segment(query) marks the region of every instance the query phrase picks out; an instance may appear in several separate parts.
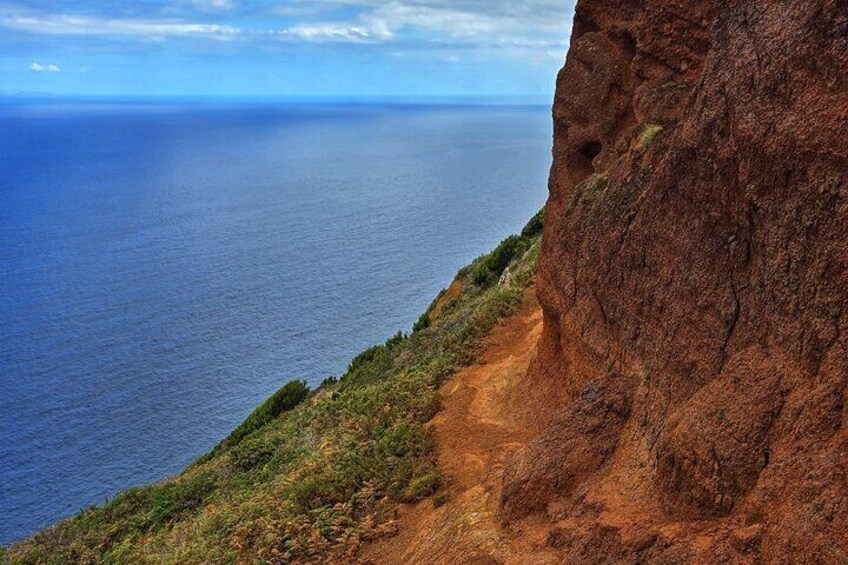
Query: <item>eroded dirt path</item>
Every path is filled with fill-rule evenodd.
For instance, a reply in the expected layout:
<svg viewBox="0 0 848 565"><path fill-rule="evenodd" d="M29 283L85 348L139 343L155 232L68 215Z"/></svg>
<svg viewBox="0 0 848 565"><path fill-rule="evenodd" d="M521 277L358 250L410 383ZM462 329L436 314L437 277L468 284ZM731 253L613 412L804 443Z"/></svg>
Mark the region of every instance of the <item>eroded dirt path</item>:
<svg viewBox="0 0 848 565"><path fill-rule="evenodd" d="M544 564L557 562L554 555L544 548L547 529L528 523L517 529L506 530L498 525L497 514L504 460L529 441L528 433L522 428L516 386L533 358L542 327L542 314L535 297L535 288L526 290L520 310L496 328L487 340L480 363L459 371L442 389L443 409L431 422L436 431L439 463L445 474L447 501L436 508L432 499L399 508L397 537L381 540L366 548L362 558L367 564L422 564L475 563L479 565L501 563Z"/></svg>

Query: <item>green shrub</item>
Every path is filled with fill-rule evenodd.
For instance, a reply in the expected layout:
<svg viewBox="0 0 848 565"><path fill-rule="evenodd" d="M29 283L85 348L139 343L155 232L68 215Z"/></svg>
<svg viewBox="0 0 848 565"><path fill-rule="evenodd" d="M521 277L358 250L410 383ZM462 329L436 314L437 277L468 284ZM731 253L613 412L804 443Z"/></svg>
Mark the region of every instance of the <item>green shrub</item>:
<svg viewBox="0 0 848 565"><path fill-rule="evenodd" d="M522 230L521 235L522 238L533 238L542 233L545 213L545 209L543 206L531 219Z"/></svg>
<svg viewBox="0 0 848 565"><path fill-rule="evenodd" d="M344 389L353 386L359 386L384 377L390 369L393 361L397 353L397 347L389 347L385 345L376 345L366 350L353 359L350 363L347 371L341 380Z"/></svg>
<svg viewBox="0 0 848 565"><path fill-rule="evenodd" d="M246 471L261 465L265 463L271 459L275 451L272 445L260 439L248 438L238 444L230 453L230 457L234 466Z"/></svg>
<svg viewBox="0 0 848 565"><path fill-rule="evenodd" d="M492 273L498 276L502 274L512 260L523 253L529 246L527 242L518 236L513 235L504 240L494 251L487 262L487 266Z"/></svg>
<svg viewBox="0 0 848 565"><path fill-rule="evenodd" d="M302 477L298 480L293 482L290 491L290 498L295 506L303 510L310 510L321 507L324 503L322 499L326 498L328 482L323 476L317 474L313 474Z"/></svg>
<svg viewBox="0 0 848 565"><path fill-rule="evenodd" d="M441 473L437 470L432 470L412 479L400 497L400 501L408 503L413 502L434 494L439 488L441 481Z"/></svg>
<svg viewBox="0 0 848 565"><path fill-rule="evenodd" d="M430 326L429 310L422 314L417 321L413 324L413 333L422 331Z"/></svg>
<svg viewBox="0 0 848 565"><path fill-rule="evenodd" d="M246 420L233 431L221 444L227 447L236 446L242 439L266 425L283 413L291 410L307 398L310 391L305 382L297 380L288 383L252 412Z"/></svg>
<svg viewBox="0 0 848 565"><path fill-rule="evenodd" d="M363 351L351 360L348 366L347 373L353 373L355 372L364 366L373 362L377 357L383 348L383 345L375 345Z"/></svg>
<svg viewBox="0 0 848 565"><path fill-rule="evenodd" d="M417 455L427 452L433 445L432 437L422 425L403 422L398 425L389 428L382 436L376 444L377 453L379 457L385 460L390 460L394 458L402 458L411 454Z"/></svg>
<svg viewBox="0 0 848 565"><path fill-rule="evenodd" d="M408 338L406 334L401 331L397 331L399 332L393 336L386 341L385 346L390 349L398 346L402 344Z"/></svg>
<svg viewBox="0 0 848 565"><path fill-rule="evenodd" d="M163 525L200 507L208 495L214 491L216 483L216 475L210 472L204 472L180 481L169 482L151 487L150 495L153 505L148 516L149 522L153 527Z"/></svg>
<svg viewBox="0 0 848 565"><path fill-rule="evenodd" d="M520 236L512 235L504 240L489 254L483 258L476 270L472 281L479 286L484 286L495 282L502 274L512 260L523 253L529 246L529 242Z"/></svg>

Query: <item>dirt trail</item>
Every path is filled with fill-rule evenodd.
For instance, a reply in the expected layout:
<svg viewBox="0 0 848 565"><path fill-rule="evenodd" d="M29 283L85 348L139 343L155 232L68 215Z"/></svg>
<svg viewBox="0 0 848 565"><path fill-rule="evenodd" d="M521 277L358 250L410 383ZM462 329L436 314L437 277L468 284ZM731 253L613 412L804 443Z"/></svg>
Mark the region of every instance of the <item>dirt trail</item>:
<svg viewBox="0 0 848 565"><path fill-rule="evenodd" d="M692 556L704 552L716 539L729 537L733 526L728 519L701 523L675 521L662 513L646 472L651 465L649 450L632 421L623 432L626 447L617 449L602 474L585 487L580 507L590 510L570 516L565 506L551 504L546 512L538 512L504 527L497 520L504 465L518 449L526 447L538 432L528 428L527 405L540 409L547 402L529 398L524 377L537 352L537 344L542 331L542 313L533 288L526 290L519 311L496 327L484 345L480 363L461 370L442 388L443 410L429 423L436 431L439 464L445 474L447 501L436 507L432 499L398 507L397 536L380 539L365 548L360 561L370 565L455 565L544 565L568 562L594 563L592 547L587 546L586 555L575 561L563 557L563 543L582 547L584 543L598 542L598 534L612 534L625 556L630 547L650 546L659 535L668 540L687 538L693 550L678 562L698 561Z"/></svg>
<svg viewBox="0 0 848 565"><path fill-rule="evenodd" d="M446 479L447 502L438 507L430 500L399 508L397 536L379 541L366 549L362 558L366 563L391 564L504 563L540 564L556 563L555 555L545 548L546 528L529 523L507 530L498 525L497 514L504 460L531 439L521 425L516 386L533 358L542 327L542 314L533 289L526 290L520 311L496 328L486 342L481 362L458 372L442 389L443 409L430 424L435 427L438 444L438 458Z"/></svg>

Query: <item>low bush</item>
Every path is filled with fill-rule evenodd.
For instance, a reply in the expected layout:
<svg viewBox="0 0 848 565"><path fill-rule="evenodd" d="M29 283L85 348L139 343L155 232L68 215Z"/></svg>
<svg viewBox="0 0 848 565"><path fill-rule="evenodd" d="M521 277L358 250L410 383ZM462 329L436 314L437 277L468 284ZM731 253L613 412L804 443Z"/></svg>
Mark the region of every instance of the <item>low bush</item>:
<svg viewBox="0 0 848 565"><path fill-rule="evenodd" d="M522 238L533 238L539 235L541 235L543 227L545 213L545 209L543 206L531 219L522 230L521 235Z"/></svg>
<svg viewBox="0 0 848 565"><path fill-rule="evenodd" d="M153 527L157 527L182 517L200 507L208 496L216 489L216 473L207 471L176 481L163 483L150 488L150 497L153 503L148 516L149 523Z"/></svg>
<svg viewBox="0 0 848 565"><path fill-rule="evenodd" d="M497 281L512 260L525 252L529 246L529 242L520 236L512 235L504 240L489 254L483 258L475 271L473 279L474 284L481 286L489 285Z"/></svg>
<svg viewBox="0 0 848 565"><path fill-rule="evenodd" d="M237 445L242 439L266 425L283 413L291 410L308 397L310 391L305 382L297 380L289 382L251 413L245 421L240 425L224 440L223 445L229 447Z"/></svg>
<svg viewBox="0 0 848 565"><path fill-rule="evenodd" d="M430 322L429 315L430 314L429 310L427 312L423 313L413 325L413 333L422 331L430 326Z"/></svg>
<svg viewBox="0 0 848 565"><path fill-rule="evenodd" d="M397 331L399 332L393 336L386 341L385 346L390 349L401 345L409 337L401 331Z"/></svg>
<svg viewBox="0 0 848 565"><path fill-rule="evenodd" d="M354 373L359 369L373 362L381 352L384 346L380 345L375 345L365 350L353 358L348 365L347 374Z"/></svg>
<svg viewBox="0 0 848 565"><path fill-rule="evenodd" d="M262 440L251 438L247 438L234 447L229 454L233 465L242 470L246 471L261 465L269 461L273 456L275 452L272 445Z"/></svg>
<svg viewBox="0 0 848 565"><path fill-rule="evenodd" d="M342 388L348 388L352 386L360 386L381 378L389 371L396 355L396 349L388 347L384 344L374 346L368 349L353 359L349 365L347 372L342 376L341 380Z"/></svg>
<svg viewBox="0 0 848 565"><path fill-rule="evenodd" d="M438 490L441 482L441 473L437 470L430 470L412 479L409 484L400 495L399 500L402 502L408 503L417 501L433 494Z"/></svg>

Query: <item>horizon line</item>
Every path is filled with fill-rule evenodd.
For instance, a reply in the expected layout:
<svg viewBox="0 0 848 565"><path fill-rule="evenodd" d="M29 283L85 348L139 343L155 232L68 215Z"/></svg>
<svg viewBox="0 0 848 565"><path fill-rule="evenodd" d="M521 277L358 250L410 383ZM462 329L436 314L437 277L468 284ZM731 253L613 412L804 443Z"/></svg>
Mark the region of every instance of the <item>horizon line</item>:
<svg viewBox="0 0 848 565"><path fill-rule="evenodd" d="M409 104L420 103L434 103L449 104L466 103L524 105L552 105L554 96L528 95L358 95L252 95L186 94L140 94L136 95L116 94L78 94L31 92L0 92L0 102L60 103L65 102L127 102L138 103L167 101L174 102L220 103L233 102L284 103L401 103Z"/></svg>

